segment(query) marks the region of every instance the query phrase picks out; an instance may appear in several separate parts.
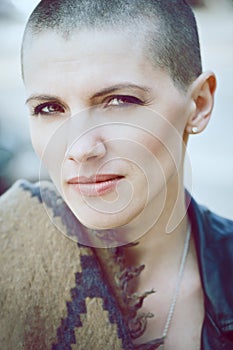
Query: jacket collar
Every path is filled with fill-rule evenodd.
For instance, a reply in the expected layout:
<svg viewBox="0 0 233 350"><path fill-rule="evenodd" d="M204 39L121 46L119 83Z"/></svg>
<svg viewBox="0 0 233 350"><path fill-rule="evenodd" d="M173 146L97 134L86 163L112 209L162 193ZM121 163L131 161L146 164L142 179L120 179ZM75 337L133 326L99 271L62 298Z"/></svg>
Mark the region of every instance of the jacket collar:
<svg viewBox="0 0 233 350"><path fill-rule="evenodd" d="M190 203L188 209L188 213L191 223L193 232L202 284L205 301L205 309L218 326L224 331L233 330L233 286L232 282L233 270L233 221L221 217L213 213L204 207L197 204L194 199L187 193L187 198Z"/></svg>

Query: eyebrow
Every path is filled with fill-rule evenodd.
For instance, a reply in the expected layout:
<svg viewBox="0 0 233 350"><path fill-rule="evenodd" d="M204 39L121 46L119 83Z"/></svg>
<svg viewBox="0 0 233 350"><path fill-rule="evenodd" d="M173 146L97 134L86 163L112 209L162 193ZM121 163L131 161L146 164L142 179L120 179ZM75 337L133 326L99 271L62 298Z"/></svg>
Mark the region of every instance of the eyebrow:
<svg viewBox="0 0 233 350"><path fill-rule="evenodd" d="M120 90L126 89L130 89L139 90L145 93L150 93L151 89L145 86L141 86L134 84L126 83L122 83L124 84L119 84L105 88L101 90L93 95L92 95L90 99L92 100L105 95L113 93ZM27 98L25 104L27 104L33 100L34 101L46 101L50 100L57 101L61 101L60 97L53 95L47 95L41 94L43 95L38 94L34 94Z"/></svg>
<svg viewBox="0 0 233 350"><path fill-rule="evenodd" d="M61 100L58 96L52 95L46 95L34 94L32 95L28 98L26 99L25 104L27 104L33 100L38 101L46 101L50 100L57 101L61 101Z"/></svg>
<svg viewBox="0 0 233 350"><path fill-rule="evenodd" d="M103 89L92 96L92 99L96 98L109 94L113 93L119 90L128 89L140 90L140 91L148 93L152 90L151 89L145 86L140 86L135 84L131 84L126 83L122 84L119 84L106 88Z"/></svg>

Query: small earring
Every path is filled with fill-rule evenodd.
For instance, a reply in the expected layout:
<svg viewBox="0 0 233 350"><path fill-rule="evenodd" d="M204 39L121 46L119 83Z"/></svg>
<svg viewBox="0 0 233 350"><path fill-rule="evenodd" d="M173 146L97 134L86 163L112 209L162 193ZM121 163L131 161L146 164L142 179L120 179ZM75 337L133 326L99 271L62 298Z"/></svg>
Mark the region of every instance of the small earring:
<svg viewBox="0 0 233 350"><path fill-rule="evenodd" d="M199 128L195 126L193 127L192 128L192 133L195 134L199 132Z"/></svg>

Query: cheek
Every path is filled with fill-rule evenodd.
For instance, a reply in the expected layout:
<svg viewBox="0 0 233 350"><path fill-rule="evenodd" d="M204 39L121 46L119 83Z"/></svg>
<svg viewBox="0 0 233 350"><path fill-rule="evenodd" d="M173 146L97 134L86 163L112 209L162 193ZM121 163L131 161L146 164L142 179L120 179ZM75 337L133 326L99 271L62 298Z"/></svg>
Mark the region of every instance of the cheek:
<svg viewBox="0 0 233 350"><path fill-rule="evenodd" d="M141 144L148 150L148 167L152 168L153 163L157 165L158 170L164 178L164 179L168 179L170 177L171 173L178 172L183 158L183 139L181 135L173 125L164 119L164 122L156 123L156 125L151 125L148 132L144 132L139 136L138 141Z"/></svg>
<svg viewBox="0 0 233 350"><path fill-rule="evenodd" d="M39 120L30 120L30 131L33 148L43 164L47 169L51 177L54 181L58 188L60 186L61 176L61 172L62 164L64 160L66 149L66 132L64 128L55 127L52 123L49 125L44 123Z"/></svg>
<svg viewBox="0 0 233 350"><path fill-rule="evenodd" d="M43 130L34 120L30 119L30 133L32 145L37 155L40 159L42 159L43 151L45 144L46 141L43 135Z"/></svg>

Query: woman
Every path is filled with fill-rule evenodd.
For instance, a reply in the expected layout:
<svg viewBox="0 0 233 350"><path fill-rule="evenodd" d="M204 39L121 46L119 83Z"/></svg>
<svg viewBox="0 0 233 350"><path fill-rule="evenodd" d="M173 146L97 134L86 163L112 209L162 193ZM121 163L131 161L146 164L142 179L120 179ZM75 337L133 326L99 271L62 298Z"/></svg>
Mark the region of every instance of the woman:
<svg viewBox="0 0 233 350"><path fill-rule="evenodd" d="M231 285L233 233L232 222L219 217L197 204L185 190L183 183L183 163L189 135L202 132L208 124L213 107L216 79L212 72L202 72L196 23L190 7L183 1L98 1L42 0L33 12L26 26L22 47L22 70L29 108L32 143L38 155L47 168L54 184L42 183L34 185L24 182L17 183L1 200L7 221L3 226L2 244L3 250L1 265L5 266L1 283L2 297L2 343L4 348L41 349L206 349L232 349L233 311L233 298Z"/></svg>

